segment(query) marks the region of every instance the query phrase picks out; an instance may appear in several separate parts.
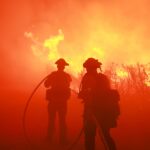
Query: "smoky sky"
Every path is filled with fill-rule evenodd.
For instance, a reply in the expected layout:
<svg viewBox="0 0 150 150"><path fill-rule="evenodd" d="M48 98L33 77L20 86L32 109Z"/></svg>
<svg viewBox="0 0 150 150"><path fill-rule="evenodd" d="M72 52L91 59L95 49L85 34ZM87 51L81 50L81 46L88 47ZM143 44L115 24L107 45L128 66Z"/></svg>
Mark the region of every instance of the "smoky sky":
<svg viewBox="0 0 150 150"><path fill-rule="evenodd" d="M80 0L16 0L1 0L0 5L0 15L1 19L0 30L1 35L0 38L0 56L1 62L0 66L1 72L2 86L4 87L5 83L15 83L21 85L22 81L19 79L23 77L25 81L38 74L43 75L45 68L38 58L33 55L30 49L31 44L24 36L24 32L28 31L32 31L42 39L57 33L58 29L62 29L65 35L65 41L64 47L71 50L74 49L74 52L69 52L78 54L82 48L82 50L87 49L89 41L93 41L93 45L100 45L106 52L106 56L103 61L105 62L117 60L121 63L141 61L143 63L148 63L150 54L149 50L150 46L149 36L150 30L149 28L150 24L150 15L149 11L150 3L148 0Z"/></svg>
<svg viewBox="0 0 150 150"><path fill-rule="evenodd" d="M127 64L140 62L141 63L148 63L150 54L150 1L148 0L0 0L0 84L0 115L1 119L0 126L1 139L0 146L2 142L11 147L5 149L13 149L10 144L15 140L14 146L21 149L17 144L23 138L22 127L22 118L25 105L30 94L37 85L46 75L52 71L51 65L46 63L42 58L35 56L31 49L32 41L24 36L24 32L32 32L41 42L51 36L58 34L58 30L61 29L64 35L64 41L61 42L59 51L62 56L66 56L76 63L82 66L83 61L78 61L78 58L87 56L87 54L92 54L92 48L95 47L103 50L104 56L99 58L103 65L113 62ZM116 134L116 141L120 141L121 147L125 149L142 149L147 150L141 146L149 146L149 123L147 120L147 115L149 112L149 101L144 101L143 97L137 95L133 99L125 97L120 101L122 114L118 130ZM42 130L46 130L45 122L46 124L47 102L45 101L45 88L41 85L37 92L33 97L29 113L30 119L28 121L31 133L35 133L35 138L38 138L37 134L41 136ZM81 105L76 104L80 103L75 97L75 101L70 101L72 106L69 111L71 128L76 135L73 138L78 135L76 131L80 129L77 119L82 119L82 114L80 109ZM71 86L78 89L79 79L75 78L75 84ZM96 53L97 57L100 53ZM35 122L39 119L38 123Z"/></svg>

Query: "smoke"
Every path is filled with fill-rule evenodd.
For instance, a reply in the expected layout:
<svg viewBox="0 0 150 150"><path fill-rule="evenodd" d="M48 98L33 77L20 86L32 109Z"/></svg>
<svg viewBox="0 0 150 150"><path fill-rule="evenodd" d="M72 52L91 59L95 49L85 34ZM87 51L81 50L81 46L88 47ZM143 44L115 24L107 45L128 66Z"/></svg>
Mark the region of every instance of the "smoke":
<svg viewBox="0 0 150 150"><path fill-rule="evenodd" d="M102 0L88 0L90 1L82 0L64 0L60 1L48 0L28 0L24 1L14 0L16 1L7 0L5 1L1 1L1 25L0 30L2 35L0 39L1 47L1 61L2 59L1 67L3 79L4 77L11 73L11 76L16 83L16 79L24 77L28 80L27 76L39 74L45 74L47 71L45 61L40 58L35 56L30 48L33 43L27 39L24 35L25 32L33 32L41 43L50 37L57 34L60 28L64 34L64 39L58 47L58 51L61 57L64 57L71 61L76 62L81 69L83 61L88 57L96 57L105 64L112 62L119 63L127 63L127 64L139 62L140 63L148 63L150 52L149 50L150 46L149 35L150 31L149 27L150 23L149 4L148 0L129 1L119 0L108 1ZM22 73L26 70L28 71L29 75Z"/></svg>
<svg viewBox="0 0 150 150"><path fill-rule="evenodd" d="M31 91L42 78L53 69L51 64L45 59L48 59L48 53L43 53L44 57L38 56L33 53L31 46L35 43L24 35L29 32L34 34L38 43L42 43L50 38L58 35L59 28L62 32L65 38L57 45L59 56L67 59L73 65L72 72L81 69L83 61L89 57L97 57L104 65L112 62L129 64L144 63L148 63L150 54L150 37L149 39L150 31L150 15L149 10L150 4L149 0L59 0L61 1L51 0L0 0L0 15L1 19L0 30L1 35L0 38L0 71L1 69L0 79L1 101L1 114L4 114L2 124L3 128L0 128L3 132L0 138L5 139L3 135L13 133L18 134L17 131L22 129L20 123L22 112L26 99L29 95L28 90ZM131 103L127 102L129 104L125 104L124 109ZM42 49L39 49L40 53L43 52ZM11 142L13 136L9 137ZM16 121L20 122L18 123L16 127ZM42 100L40 104L44 104ZM127 112L131 114L131 110ZM23 91L22 93L17 92L19 91ZM37 107L42 105L38 104Z"/></svg>
<svg viewBox="0 0 150 150"><path fill-rule="evenodd" d="M109 1L71 1L66 1L56 2L50 1L50 2L44 0L41 9L36 13L39 21L33 23L37 29L33 29L39 38L48 38L49 35L57 34L57 32L60 28L63 31L65 38L64 42L62 42L62 46L60 46L60 52L63 57L67 56L73 58L74 61L77 57L81 61L78 55L79 53L86 57L93 56L97 57L105 63L115 62L118 63L137 63L135 62L147 63L149 60L149 42L148 38L149 28L149 8L148 1ZM94 49L98 49L95 54ZM103 52L103 55L98 54ZM74 54L77 54L74 59Z"/></svg>

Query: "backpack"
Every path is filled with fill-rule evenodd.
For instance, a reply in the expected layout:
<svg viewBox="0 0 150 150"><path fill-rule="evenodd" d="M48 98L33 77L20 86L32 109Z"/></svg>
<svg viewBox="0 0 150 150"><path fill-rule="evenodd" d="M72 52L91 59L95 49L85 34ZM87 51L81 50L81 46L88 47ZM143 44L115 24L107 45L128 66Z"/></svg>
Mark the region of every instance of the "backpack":
<svg viewBox="0 0 150 150"><path fill-rule="evenodd" d="M116 127L117 125L117 120L120 114L120 105L119 107L120 96L118 91L110 88L109 80L105 74L99 73L100 74L95 74L92 78L93 82L90 83L90 77L87 73L83 78L81 84L81 89L78 95L79 98L83 99L85 103L90 102L89 106L93 109L93 112L95 116L104 126L108 126L110 128ZM94 84L91 84L92 83Z"/></svg>
<svg viewBox="0 0 150 150"><path fill-rule="evenodd" d="M117 121L120 114L120 107L119 103L120 99L120 96L118 91L114 89L109 89L102 95L104 96L98 97L97 96L97 101L96 99L93 106L93 110L94 112L96 117L102 121L100 122L104 124L104 126L110 127L108 128L113 128L117 127Z"/></svg>
<svg viewBox="0 0 150 150"><path fill-rule="evenodd" d="M120 96L118 91L114 89L109 89L108 92L108 94L106 98L107 104L107 114L108 112L107 116L109 119L109 123L110 127L113 127L111 128L117 127L117 121L120 114L120 107L119 103L120 99Z"/></svg>

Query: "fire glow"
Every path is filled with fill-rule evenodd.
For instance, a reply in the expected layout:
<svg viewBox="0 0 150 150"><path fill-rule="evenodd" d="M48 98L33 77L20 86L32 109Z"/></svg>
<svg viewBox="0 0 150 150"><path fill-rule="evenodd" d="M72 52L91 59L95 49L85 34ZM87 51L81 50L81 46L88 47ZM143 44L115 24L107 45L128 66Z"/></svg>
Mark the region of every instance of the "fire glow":
<svg viewBox="0 0 150 150"><path fill-rule="evenodd" d="M57 35L50 36L50 37L46 39L41 42L38 37L37 37L31 32L25 32L25 34L24 35L31 40L32 40L33 44L31 45L31 49L34 55L42 59L46 60L46 63L50 63L52 67L53 65L54 67L54 63L58 58L62 57L66 59L69 63L70 65L68 71L76 77L83 71L82 63L89 57L93 57L103 60L106 58L106 52L101 48L93 44L93 48L91 43L86 44L91 48L84 50L77 54L77 53L72 54L71 51L66 50L68 51L62 52L59 48L59 44L60 46L61 42L65 42L65 36L62 30L60 28ZM117 65L117 66L115 69L115 75L117 79L118 83L119 82L124 79L129 78L129 74L131 74L122 66ZM149 68L145 66L146 72L146 76L143 80L146 86L150 86L150 81ZM112 39L112 42L115 42L115 39Z"/></svg>
<svg viewBox="0 0 150 150"><path fill-rule="evenodd" d="M65 39L64 35L61 29L58 30L58 35L53 36L49 36L51 37L46 39L42 42L41 42L38 40L39 38L35 36L32 32L25 32L24 35L34 43L31 45L31 49L34 55L36 56L47 60L47 64L48 63L50 62L51 66L53 66L55 61L59 58L62 57L64 58L69 62L70 66L68 70L70 72L75 76L76 76L81 73L83 66L82 68L82 63L89 57L93 56L97 58L104 58L104 51L101 49L97 47L93 47L92 50L93 51L84 50L79 54L75 53L75 55L70 54L69 51L66 51L65 54L61 52L58 48L60 43L64 41Z"/></svg>
<svg viewBox="0 0 150 150"><path fill-rule="evenodd" d="M124 70L121 68L117 68L116 73L118 77L123 78L127 78L128 77L128 73Z"/></svg>

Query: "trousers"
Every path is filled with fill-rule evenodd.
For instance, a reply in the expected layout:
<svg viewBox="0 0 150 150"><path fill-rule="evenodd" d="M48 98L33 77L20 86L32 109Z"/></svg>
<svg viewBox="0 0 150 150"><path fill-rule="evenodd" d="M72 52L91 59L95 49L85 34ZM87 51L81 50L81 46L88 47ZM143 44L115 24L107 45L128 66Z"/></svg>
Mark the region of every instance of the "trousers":
<svg viewBox="0 0 150 150"><path fill-rule="evenodd" d="M60 100L59 104L57 100L57 104L55 101L50 101L48 105L48 136L49 140L52 140L54 138L55 130L55 125L56 115L58 112L59 126L59 141L60 143L64 143L67 139L67 126L66 122L67 106L67 101L65 101L61 102Z"/></svg>
<svg viewBox="0 0 150 150"><path fill-rule="evenodd" d="M87 110L85 115L84 113L84 123L83 121L84 126L84 130L85 142L84 140L85 146L85 150L95 150L95 142L96 132L97 128L100 128L101 132L99 133L101 137L102 135L104 139L106 144L109 149L110 150L117 150L115 142L111 136L110 131L111 127L110 129L106 124L104 124L100 118L94 118L96 117L92 115L94 114L88 113Z"/></svg>

